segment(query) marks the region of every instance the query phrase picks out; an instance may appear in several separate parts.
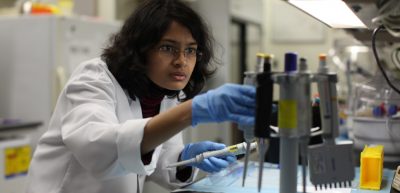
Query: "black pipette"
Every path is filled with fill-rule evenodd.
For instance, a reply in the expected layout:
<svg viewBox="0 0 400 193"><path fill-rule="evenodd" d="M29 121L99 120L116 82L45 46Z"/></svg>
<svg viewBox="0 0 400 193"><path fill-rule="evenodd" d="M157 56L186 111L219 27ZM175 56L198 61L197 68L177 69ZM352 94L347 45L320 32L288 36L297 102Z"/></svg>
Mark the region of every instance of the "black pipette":
<svg viewBox="0 0 400 193"><path fill-rule="evenodd" d="M255 132L255 136L258 140L259 160L259 165L258 188L259 193L261 189L263 170L265 155L269 145L270 131L271 116L273 97L273 85L270 59L266 59L264 65L264 72L257 75L256 103L256 109Z"/></svg>

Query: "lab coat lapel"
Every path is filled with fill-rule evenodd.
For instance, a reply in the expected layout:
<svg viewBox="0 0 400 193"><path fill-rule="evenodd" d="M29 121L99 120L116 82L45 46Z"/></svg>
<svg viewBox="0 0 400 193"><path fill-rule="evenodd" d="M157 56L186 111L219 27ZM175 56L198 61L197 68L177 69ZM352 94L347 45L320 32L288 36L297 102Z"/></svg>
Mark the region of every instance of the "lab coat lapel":
<svg viewBox="0 0 400 193"><path fill-rule="evenodd" d="M140 104L138 100L133 100L123 91L121 87L118 86L117 91L117 105L116 109L118 116L120 122L122 123L130 119L142 117L142 113Z"/></svg>
<svg viewBox="0 0 400 193"><path fill-rule="evenodd" d="M141 111L140 104L135 104L140 102L136 101L138 100L134 101L129 97L128 93L125 92L111 73L107 69L107 71L111 78L114 85L115 85L116 92L116 112L120 123L122 123L126 121L135 117L142 117L142 113ZM131 103L133 103L135 111L133 113L131 110Z"/></svg>

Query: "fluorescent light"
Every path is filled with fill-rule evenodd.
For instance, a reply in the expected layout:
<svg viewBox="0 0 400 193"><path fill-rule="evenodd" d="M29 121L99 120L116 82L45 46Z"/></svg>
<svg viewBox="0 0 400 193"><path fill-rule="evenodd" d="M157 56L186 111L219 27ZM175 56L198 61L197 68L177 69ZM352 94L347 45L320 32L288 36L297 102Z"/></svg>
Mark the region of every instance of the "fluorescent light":
<svg viewBox="0 0 400 193"><path fill-rule="evenodd" d="M365 25L354 13L347 5L346 3L341 0L287 0L289 3L317 19L331 27L336 28L367 28Z"/></svg>

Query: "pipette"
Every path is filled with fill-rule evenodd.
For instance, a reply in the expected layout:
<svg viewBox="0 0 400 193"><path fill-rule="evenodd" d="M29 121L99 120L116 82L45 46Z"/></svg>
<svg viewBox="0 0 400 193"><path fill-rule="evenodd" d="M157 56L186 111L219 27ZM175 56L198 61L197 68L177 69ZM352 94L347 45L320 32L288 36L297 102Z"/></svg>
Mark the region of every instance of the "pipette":
<svg viewBox="0 0 400 193"><path fill-rule="evenodd" d="M271 69L271 64L269 59L264 61L264 67L263 72L257 75L256 103L256 112L255 127L254 131L255 135L258 139L259 161L258 191L259 193L261 190L262 179L263 173L263 168L265 156L267 150L269 145L270 132L271 114L272 110L273 94L273 83Z"/></svg>
<svg viewBox="0 0 400 193"><path fill-rule="evenodd" d="M257 53L257 58L256 71L245 72L245 75L243 84L246 85L251 85L256 86L256 79L257 73L261 73L262 72L264 67L264 63L266 55L262 53ZM243 131L243 135L246 143L246 147L249 147L252 140L253 142L254 138L254 126L244 125L239 125L239 129ZM244 161L242 181L242 187L244 187L247 174L248 162L249 162L250 148L246 148L245 160Z"/></svg>
<svg viewBox="0 0 400 193"><path fill-rule="evenodd" d="M210 151L202 153L191 159L186 160L168 165L167 168L171 168L180 166L187 165L193 163L198 163L202 161L207 158L211 157L215 157L230 154L237 155L244 154L246 151L246 144L245 142L230 146L220 150ZM256 141L250 144L250 150L255 149L257 145Z"/></svg>
<svg viewBox="0 0 400 193"><path fill-rule="evenodd" d="M243 135L245 140L246 145L246 149L244 164L243 169L242 183L242 187L244 187L246 177L249 158L250 152L250 148L247 148L248 147L250 147L250 143L254 140L254 126L246 125L239 125L239 129L243 131ZM252 72L245 72L244 84L247 85L255 85L256 79L256 73Z"/></svg>
<svg viewBox="0 0 400 193"><path fill-rule="evenodd" d="M335 184L344 185L348 184L351 188L351 182L355 176L353 152L353 142L349 141L346 142L336 143L335 138L339 136L338 122L339 124L338 111L338 106L336 85L337 81L337 74L333 72L330 72L326 62L326 55L322 53L319 57L320 62L319 65L318 72L315 76L315 80L317 83L320 96L320 102L321 118L323 143L311 146L309 149L310 180L313 185L314 183L316 190L318 186L332 187Z"/></svg>
<svg viewBox="0 0 400 193"><path fill-rule="evenodd" d="M300 58L299 69L299 81L298 79L299 84L297 84L299 90L301 94L299 94L297 99L298 101L298 109L302 109L302 113L298 115L298 123L300 154L301 159L302 177L303 192L306 193L306 181L307 171L306 167L307 167L308 146L311 133L311 126L312 128L311 119L312 115L311 108L310 96L311 90L310 92L311 75L308 69L307 59L303 58Z"/></svg>
<svg viewBox="0 0 400 193"><path fill-rule="evenodd" d="M300 133L298 129L301 121L300 117L303 117L303 109L300 109L300 96L304 95L302 87L310 83L303 81L297 69L297 53L293 52L285 52L284 67L284 72L274 77L275 82L279 85L279 107L278 116L279 138L279 150L280 178L279 189L281 193L297 193L297 179L298 161L299 153L298 148ZM307 101L302 103L305 105L309 102Z"/></svg>

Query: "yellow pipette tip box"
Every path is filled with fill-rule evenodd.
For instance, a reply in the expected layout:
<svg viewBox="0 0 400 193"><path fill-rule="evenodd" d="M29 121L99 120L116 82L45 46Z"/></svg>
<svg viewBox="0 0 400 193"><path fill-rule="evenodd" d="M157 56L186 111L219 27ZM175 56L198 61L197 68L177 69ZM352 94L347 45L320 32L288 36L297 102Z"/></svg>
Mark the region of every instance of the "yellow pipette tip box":
<svg viewBox="0 0 400 193"><path fill-rule="evenodd" d="M384 153L383 151L384 147L383 145L379 145L369 146L366 145L361 153L361 157L360 162L361 162L360 169L360 189L380 190L381 186L383 169L383 159Z"/></svg>

